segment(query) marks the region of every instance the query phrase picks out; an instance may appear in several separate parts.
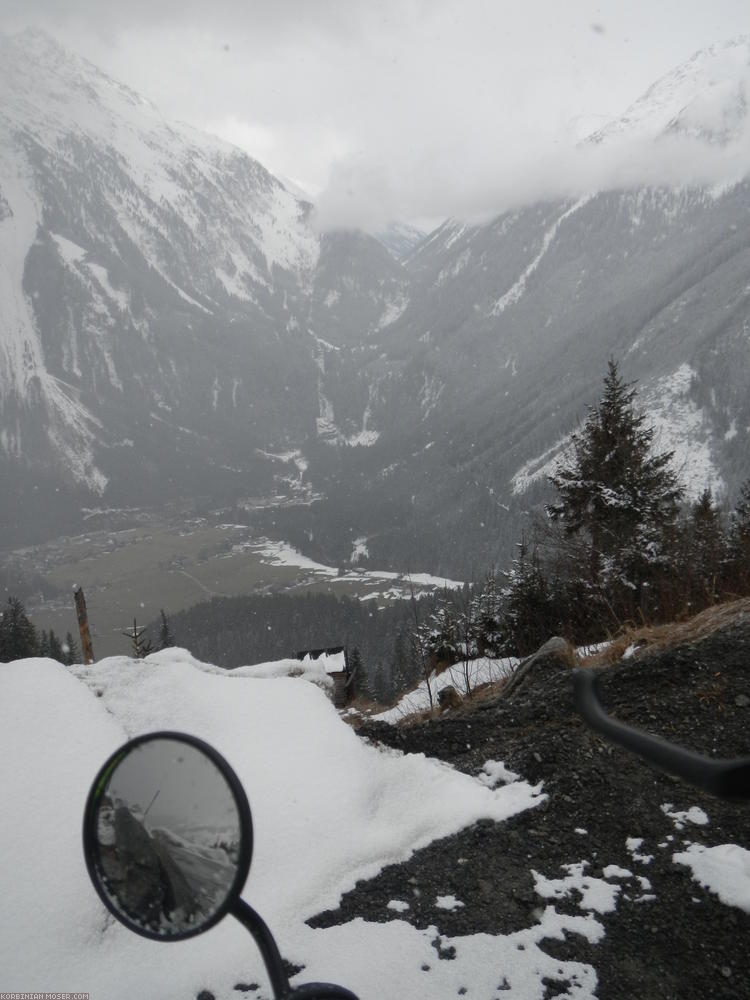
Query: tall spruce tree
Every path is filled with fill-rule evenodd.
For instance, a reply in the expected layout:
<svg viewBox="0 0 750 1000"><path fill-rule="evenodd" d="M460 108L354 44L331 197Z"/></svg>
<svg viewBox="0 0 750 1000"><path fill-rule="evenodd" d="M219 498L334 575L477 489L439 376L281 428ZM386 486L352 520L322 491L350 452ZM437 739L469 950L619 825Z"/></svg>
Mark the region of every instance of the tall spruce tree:
<svg viewBox="0 0 750 1000"><path fill-rule="evenodd" d="M671 467L672 452L654 454L653 449L654 430L646 425L646 417L636 409L634 384L622 381L616 361L610 360L599 405L589 407L588 415L581 429L572 436L569 456L549 479L558 493L558 500L546 506L549 517L563 526L566 535L579 537L585 548L585 571L589 587L614 596L613 610L626 614L643 605L644 590L665 567L670 557L670 536L677 518L682 490Z"/></svg>

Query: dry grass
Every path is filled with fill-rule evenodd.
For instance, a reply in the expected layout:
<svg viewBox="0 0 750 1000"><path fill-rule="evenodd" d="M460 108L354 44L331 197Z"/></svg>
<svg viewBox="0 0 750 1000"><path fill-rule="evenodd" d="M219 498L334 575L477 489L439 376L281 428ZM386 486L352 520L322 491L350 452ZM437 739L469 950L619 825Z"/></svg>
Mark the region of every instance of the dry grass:
<svg viewBox="0 0 750 1000"><path fill-rule="evenodd" d="M434 707L421 710L417 712L406 715L396 723L398 728L408 728L419 725L440 717L441 713L439 706Z"/></svg>
<svg viewBox="0 0 750 1000"><path fill-rule="evenodd" d="M644 652L696 641L750 614L750 597L712 606L687 621L668 623L656 626L625 627L613 639L609 646L593 654L581 658L580 665L588 667L605 667L620 661L627 650L634 646L634 657Z"/></svg>
<svg viewBox="0 0 750 1000"><path fill-rule="evenodd" d="M488 681L473 688L469 701L472 702L479 702L493 698L505 688L513 675L510 674L497 680Z"/></svg>

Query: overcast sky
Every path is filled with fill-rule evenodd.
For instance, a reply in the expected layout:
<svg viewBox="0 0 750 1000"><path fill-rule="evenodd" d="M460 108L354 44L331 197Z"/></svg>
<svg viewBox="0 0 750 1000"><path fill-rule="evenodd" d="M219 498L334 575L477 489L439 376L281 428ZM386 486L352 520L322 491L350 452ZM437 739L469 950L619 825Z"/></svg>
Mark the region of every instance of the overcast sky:
<svg viewBox="0 0 750 1000"><path fill-rule="evenodd" d="M35 23L151 99L168 118L179 118L240 145L276 173L296 182L317 197L323 213L334 223L375 224L384 216L412 219L490 214L504 207L512 193L550 177L577 139L619 114L654 81L707 44L750 33L749 0L517 0L176 0L0 0L0 30L11 31Z"/></svg>

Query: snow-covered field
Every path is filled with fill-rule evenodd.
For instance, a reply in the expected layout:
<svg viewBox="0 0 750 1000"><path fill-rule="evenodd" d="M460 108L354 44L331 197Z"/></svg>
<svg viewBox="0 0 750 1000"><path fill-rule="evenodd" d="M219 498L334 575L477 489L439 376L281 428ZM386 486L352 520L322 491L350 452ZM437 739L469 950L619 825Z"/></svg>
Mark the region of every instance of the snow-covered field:
<svg viewBox="0 0 750 1000"><path fill-rule="evenodd" d="M262 538L236 546L235 550L250 549L257 553L262 560L272 565L294 567L310 571L331 583L348 584L355 583L378 588L367 592L363 600L379 599L392 600L405 599L414 596L419 597L439 589L457 590L464 586L462 582L423 573L400 574L392 571L362 570L353 567L342 573L338 568L323 565L303 555L287 543ZM366 538L358 539L360 551L365 546Z"/></svg>
<svg viewBox="0 0 750 1000"><path fill-rule="evenodd" d="M454 961L435 961L435 929L416 930L405 919L409 898L388 903L385 924L358 919L337 928L311 929L304 920L337 903L342 892L423 846L485 817L498 822L541 803L546 795L492 760L476 780L425 757L376 749L362 742L337 714L326 694L322 668L309 663L303 677L287 677L284 664L240 668L230 673L198 662L185 650L168 650L139 661L117 656L90 667L66 668L50 660L34 659L0 665L0 731L5 739L0 768L0 847L3 863L0 915L0 988L5 991L78 991L109 1000L143 997L183 1000L209 988L218 1000L236 998L235 983L261 983L261 995L269 995L259 954L246 931L230 917L201 937L168 945L137 937L109 917L89 883L81 850L81 819L89 785L105 757L135 734L168 728L196 734L216 746L238 772L250 798L255 830L254 859L243 896L269 923L286 958L305 967L298 980L336 980L366 999L455 997L463 986L474 997L495 996L498 983L507 981L515 999L542 1000L545 978L564 966L577 1000L595 997L596 973L590 965L554 960L539 948L541 940L574 931L595 942L605 933L597 915L615 907L623 870L606 872L607 880L585 876L586 861L560 872L535 874L542 907L539 922L508 936L475 935L441 940L441 946L457 949ZM750 909L750 855L738 847L704 851L697 845L675 860L692 865L696 878L720 893L730 884L733 904ZM558 914L554 900L580 890L581 913ZM463 903L446 892L438 905L454 909ZM701 816L675 814L673 820L695 824Z"/></svg>

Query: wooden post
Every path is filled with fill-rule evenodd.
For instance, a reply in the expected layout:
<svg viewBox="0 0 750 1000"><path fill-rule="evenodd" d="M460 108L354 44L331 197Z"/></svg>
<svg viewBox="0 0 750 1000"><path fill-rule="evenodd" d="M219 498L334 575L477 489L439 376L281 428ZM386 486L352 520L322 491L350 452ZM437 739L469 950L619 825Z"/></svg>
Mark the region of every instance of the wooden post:
<svg viewBox="0 0 750 1000"><path fill-rule="evenodd" d="M89 628L85 598L82 588L77 585L74 588L75 604L79 627L81 642L81 647L84 664L88 665L94 662L94 657Z"/></svg>

